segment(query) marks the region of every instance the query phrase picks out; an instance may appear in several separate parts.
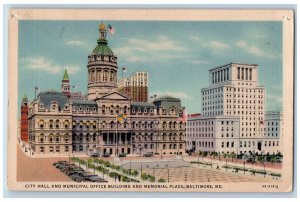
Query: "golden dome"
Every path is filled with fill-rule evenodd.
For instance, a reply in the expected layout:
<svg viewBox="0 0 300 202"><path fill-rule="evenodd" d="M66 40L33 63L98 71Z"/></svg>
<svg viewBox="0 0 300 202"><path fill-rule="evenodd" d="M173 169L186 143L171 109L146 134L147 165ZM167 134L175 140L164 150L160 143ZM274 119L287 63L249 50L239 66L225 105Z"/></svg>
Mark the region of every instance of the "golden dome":
<svg viewBox="0 0 300 202"><path fill-rule="evenodd" d="M105 24L101 23L99 26L99 30L102 31L106 29L106 28Z"/></svg>

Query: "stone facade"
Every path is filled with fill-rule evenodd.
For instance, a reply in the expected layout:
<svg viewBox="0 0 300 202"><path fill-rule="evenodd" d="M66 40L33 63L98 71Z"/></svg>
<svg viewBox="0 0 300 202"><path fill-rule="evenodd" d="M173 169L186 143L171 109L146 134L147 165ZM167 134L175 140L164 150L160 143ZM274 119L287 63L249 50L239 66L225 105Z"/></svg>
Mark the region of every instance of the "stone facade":
<svg viewBox="0 0 300 202"><path fill-rule="evenodd" d="M151 152L162 155L183 154L185 150L185 125L180 118L183 116L184 107L181 106L181 101L176 98L165 96L156 99L152 102L134 102L132 98L119 92L117 88L117 58L107 44L106 35L106 27L102 23L99 28L100 35L98 41L98 45L88 57L87 73L88 72L87 96L71 96L69 78L66 71L62 81L61 92L55 91L40 92L36 99L30 103L28 116L29 126L29 143L33 152L37 154L50 154L83 153L89 154L95 152L102 154L107 153L114 155L125 153L129 155L142 155L147 152ZM116 118L122 114L122 121Z"/></svg>

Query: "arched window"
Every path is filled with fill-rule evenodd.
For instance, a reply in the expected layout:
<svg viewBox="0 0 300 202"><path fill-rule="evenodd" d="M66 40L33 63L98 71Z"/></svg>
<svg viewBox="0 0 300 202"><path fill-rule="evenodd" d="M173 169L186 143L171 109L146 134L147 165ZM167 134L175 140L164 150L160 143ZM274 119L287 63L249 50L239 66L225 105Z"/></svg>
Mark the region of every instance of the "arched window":
<svg viewBox="0 0 300 202"><path fill-rule="evenodd" d="M54 122L55 121L51 120L49 122L49 128L52 129L53 129Z"/></svg>
<svg viewBox="0 0 300 202"><path fill-rule="evenodd" d="M112 104L110 107L110 114L114 114L114 106Z"/></svg>
<svg viewBox="0 0 300 202"><path fill-rule="evenodd" d="M93 121L93 128L94 130L97 129L97 125L96 121Z"/></svg>
<svg viewBox="0 0 300 202"><path fill-rule="evenodd" d="M88 120L86 123L86 129L90 129L90 122Z"/></svg>
<svg viewBox="0 0 300 202"><path fill-rule="evenodd" d="M64 141L67 142L69 141L69 134L66 133L64 136Z"/></svg>
<svg viewBox="0 0 300 202"><path fill-rule="evenodd" d="M83 121L80 121L79 124L79 128L82 129L83 129Z"/></svg>
<svg viewBox="0 0 300 202"><path fill-rule="evenodd" d="M49 137L49 142L52 143L53 141L53 134L50 134Z"/></svg>
<svg viewBox="0 0 300 202"><path fill-rule="evenodd" d="M40 152L43 153L44 153L44 147L42 145L40 148Z"/></svg>
<svg viewBox="0 0 300 202"><path fill-rule="evenodd" d="M103 120L101 124L102 128L106 128L107 126L105 121L104 122Z"/></svg>
<svg viewBox="0 0 300 202"><path fill-rule="evenodd" d="M96 134L94 132L93 137L93 141L96 141Z"/></svg>
<svg viewBox="0 0 300 202"><path fill-rule="evenodd" d="M95 82L95 71L93 69L91 72L91 82Z"/></svg>
<svg viewBox="0 0 300 202"><path fill-rule="evenodd" d="M113 128L114 126L114 122L112 120L110 123L110 128Z"/></svg>
<svg viewBox="0 0 300 202"><path fill-rule="evenodd" d="M55 141L58 142L60 141L60 137L59 134L56 134L55 137Z"/></svg>
<svg viewBox="0 0 300 202"><path fill-rule="evenodd" d="M163 129L166 129L167 125L167 123L165 122L163 122Z"/></svg>
<svg viewBox="0 0 300 202"><path fill-rule="evenodd" d="M39 140L42 144L44 141L44 137L45 139L44 134L42 134L39 136Z"/></svg>
<svg viewBox="0 0 300 202"><path fill-rule="evenodd" d="M108 74L109 74L108 70L105 70L104 73L104 82L107 82L108 80Z"/></svg>
<svg viewBox="0 0 300 202"><path fill-rule="evenodd" d="M66 120L65 119L64 124L65 129L69 128L69 122L70 121Z"/></svg>
<svg viewBox="0 0 300 202"><path fill-rule="evenodd" d="M39 128L43 129L45 125L44 119L43 121L42 118L39 122Z"/></svg>
<svg viewBox="0 0 300 202"><path fill-rule="evenodd" d="M56 128L59 128L59 120L56 120L55 125Z"/></svg>

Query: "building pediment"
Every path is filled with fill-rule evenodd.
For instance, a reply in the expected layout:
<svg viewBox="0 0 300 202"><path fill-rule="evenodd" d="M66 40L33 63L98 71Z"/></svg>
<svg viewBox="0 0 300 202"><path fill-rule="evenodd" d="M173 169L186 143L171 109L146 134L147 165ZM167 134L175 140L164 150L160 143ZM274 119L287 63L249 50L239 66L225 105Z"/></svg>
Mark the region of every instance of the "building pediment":
<svg viewBox="0 0 300 202"><path fill-rule="evenodd" d="M131 99L125 95L122 94L118 92L113 92L108 94L107 94L99 98L99 99L112 100L119 100L128 101Z"/></svg>

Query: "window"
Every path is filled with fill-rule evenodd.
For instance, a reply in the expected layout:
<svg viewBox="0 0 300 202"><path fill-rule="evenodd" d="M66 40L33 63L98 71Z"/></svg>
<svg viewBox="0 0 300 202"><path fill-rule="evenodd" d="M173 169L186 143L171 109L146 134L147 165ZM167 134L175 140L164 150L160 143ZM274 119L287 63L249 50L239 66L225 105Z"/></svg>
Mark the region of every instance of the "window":
<svg viewBox="0 0 300 202"><path fill-rule="evenodd" d="M56 120L55 124L56 128L59 128L59 120Z"/></svg>
<svg viewBox="0 0 300 202"><path fill-rule="evenodd" d="M45 122L42 120L40 120L39 122L39 126L42 130L44 127Z"/></svg>
<svg viewBox="0 0 300 202"><path fill-rule="evenodd" d="M65 152L68 152L69 150L69 146L65 146Z"/></svg>

